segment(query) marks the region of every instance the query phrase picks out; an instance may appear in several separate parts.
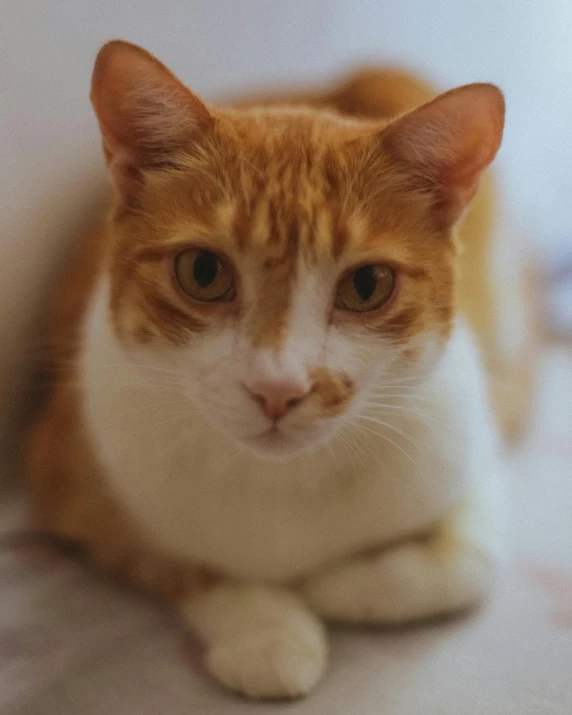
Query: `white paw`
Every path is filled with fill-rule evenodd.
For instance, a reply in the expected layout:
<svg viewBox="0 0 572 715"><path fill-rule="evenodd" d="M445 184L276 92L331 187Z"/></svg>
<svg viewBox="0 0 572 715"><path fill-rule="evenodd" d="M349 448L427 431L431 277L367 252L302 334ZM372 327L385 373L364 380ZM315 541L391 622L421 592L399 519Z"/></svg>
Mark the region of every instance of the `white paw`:
<svg viewBox="0 0 572 715"><path fill-rule="evenodd" d="M421 543L411 543L387 550L376 557L348 563L314 578L305 587L303 593L310 604L325 617L340 621L396 624L431 617L449 614L475 606L484 598L489 589L492 571L492 562L485 554L473 548L458 546L447 549L433 549Z"/></svg>
<svg viewBox="0 0 572 715"><path fill-rule="evenodd" d="M325 626L298 597L284 589L244 584L221 584L223 585L181 604L181 611L185 619L203 640L206 646L206 664L213 676L226 687L253 698L277 698L296 697L306 694L319 680L326 667L328 651Z"/></svg>
<svg viewBox="0 0 572 715"><path fill-rule="evenodd" d="M289 698L301 696L309 692L322 676L326 666L327 654L325 639L314 632L301 633L293 629L277 629L270 628L247 634L230 642L214 645L207 653L206 663L212 675L226 687L244 694L252 698Z"/></svg>

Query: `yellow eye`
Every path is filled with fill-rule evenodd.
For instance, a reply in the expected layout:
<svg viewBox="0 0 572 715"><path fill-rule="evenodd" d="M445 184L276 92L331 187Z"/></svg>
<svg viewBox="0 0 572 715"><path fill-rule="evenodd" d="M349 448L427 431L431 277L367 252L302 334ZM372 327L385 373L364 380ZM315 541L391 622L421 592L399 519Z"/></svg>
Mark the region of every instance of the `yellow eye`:
<svg viewBox="0 0 572 715"><path fill-rule="evenodd" d="M374 310L382 306L390 297L394 289L395 279L394 271L388 265L380 265L366 264L356 269L344 277L338 285L335 301L336 308L353 312L365 312Z"/></svg>
<svg viewBox="0 0 572 715"><path fill-rule="evenodd" d="M186 294L198 301L209 302L231 301L235 295L235 288L233 275L227 263L213 252L202 249L189 249L179 253L175 260L175 274L179 285Z"/></svg>

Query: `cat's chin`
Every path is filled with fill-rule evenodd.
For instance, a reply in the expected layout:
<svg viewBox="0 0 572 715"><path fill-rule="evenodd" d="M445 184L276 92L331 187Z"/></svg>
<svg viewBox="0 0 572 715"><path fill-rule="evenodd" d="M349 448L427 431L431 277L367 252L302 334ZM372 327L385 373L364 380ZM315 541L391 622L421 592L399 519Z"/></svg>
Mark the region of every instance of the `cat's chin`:
<svg viewBox="0 0 572 715"><path fill-rule="evenodd" d="M313 439L306 433L304 436L300 435L291 435L279 430L271 429L262 433L246 438L242 440L243 444L252 452L258 456L270 460L282 460L290 458L316 447L324 441L317 438Z"/></svg>

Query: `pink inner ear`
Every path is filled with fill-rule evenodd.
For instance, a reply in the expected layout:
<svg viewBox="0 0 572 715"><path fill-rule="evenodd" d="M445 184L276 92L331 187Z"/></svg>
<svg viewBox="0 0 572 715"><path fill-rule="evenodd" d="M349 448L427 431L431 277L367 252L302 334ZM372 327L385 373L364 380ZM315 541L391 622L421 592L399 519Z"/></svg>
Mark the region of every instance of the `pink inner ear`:
<svg viewBox="0 0 572 715"><path fill-rule="evenodd" d="M490 141L483 140L479 138L466 156L460 158L457 164L442 172L442 188L444 192L450 191L454 192L460 205L458 210L462 211L464 207L474 196L478 188L481 172L492 162L497 151L497 147Z"/></svg>
<svg viewBox="0 0 572 715"><path fill-rule="evenodd" d="M122 191L127 188L140 169L162 159L208 129L214 121L204 104L183 85L173 74L151 55L142 49L127 43L117 41L104 46L98 56L93 73L91 99L98 118L104 142L104 149L113 182Z"/></svg>
<svg viewBox="0 0 572 715"><path fill-rule="evenodd" d="M421 184L437 193L436 207L443 213L443 218L448 222L455 222L477 190L480 174L493 160L501 144L504 121L504 100L500 91L492 85L475 84L459 88L440 96L431 102L397 120L386 129L384 144L394 156L404 163Z"/></svg>

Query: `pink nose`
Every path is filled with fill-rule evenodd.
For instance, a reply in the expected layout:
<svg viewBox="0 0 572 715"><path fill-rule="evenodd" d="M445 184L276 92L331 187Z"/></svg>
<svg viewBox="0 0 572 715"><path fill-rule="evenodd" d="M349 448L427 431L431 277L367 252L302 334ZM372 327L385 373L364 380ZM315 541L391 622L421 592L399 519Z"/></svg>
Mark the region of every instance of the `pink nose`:
<svg viewBox="0 0 572 715"><path fill-rule="evenodd" d="M295 381L255 381L245 385L247 390L269 418L276 421L286 414L287 411L301 402L309 393L311 388L307 385L303 383Z"/></svg>

